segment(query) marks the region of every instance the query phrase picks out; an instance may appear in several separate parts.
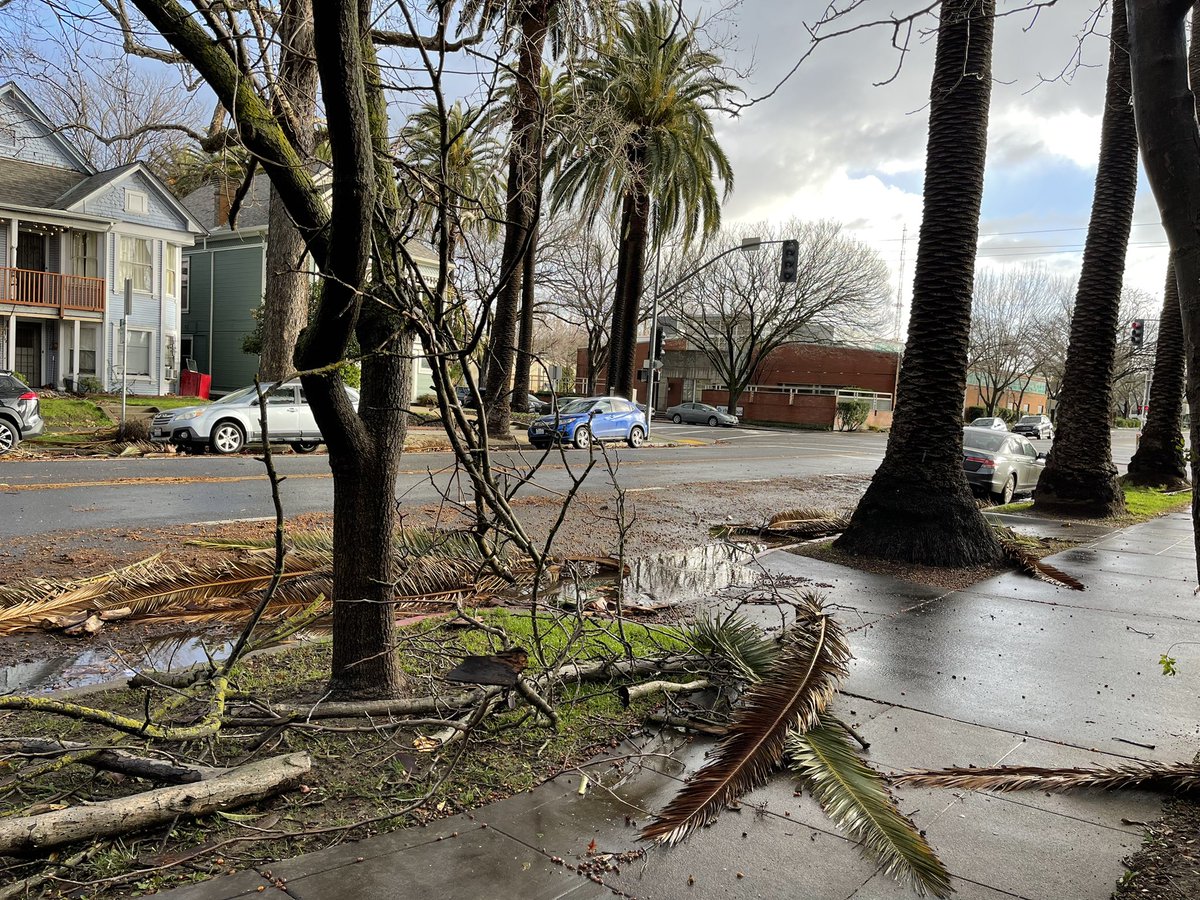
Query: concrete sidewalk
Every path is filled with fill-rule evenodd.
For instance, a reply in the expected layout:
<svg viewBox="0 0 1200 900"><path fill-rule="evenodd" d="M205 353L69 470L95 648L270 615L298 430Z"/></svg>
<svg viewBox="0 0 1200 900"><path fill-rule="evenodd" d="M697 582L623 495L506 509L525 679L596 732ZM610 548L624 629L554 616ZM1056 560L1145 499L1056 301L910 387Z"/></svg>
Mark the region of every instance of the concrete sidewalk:
<svg viewBox="0 0 1200 900"><path fill-rule="evenodd" d="M1200 745L1197 718L1200 666L1186 665L1175 679L1161 676L1156 660L1174 641L1195 639L1200 627L1200 599L1194 598L1195 566L1188 516L1175 515L1092 539L1052 560L1088 584L1086 593L1068 591L1013 573L950 594L781 552L768 553L761 561L769 570L820 584L849 630L856 659L836 710L871 742L869 760L885 771L960 765L1114 765L1134 759L1189 760ZM695 739L646 737L647 747L626 747L588 767L593 785L580 797L575 773L465 816L337 847L168 893L173 900L240 897L265 892L312 900L358 897L522 898L799 898L868 900L916 896L884 875L836 830L811 798L795 796L792 781L783 774L678 848L646 848L637 841L637 828L667 801L710 744ZM1139 792L1053 796L1038 792L997 796L950 790L900 790L900 805L923 830L952 873L958 898L1108 899L1123 870L1121 859L1139 846L1143 825L1159 814L1159 799Z"/></svg>

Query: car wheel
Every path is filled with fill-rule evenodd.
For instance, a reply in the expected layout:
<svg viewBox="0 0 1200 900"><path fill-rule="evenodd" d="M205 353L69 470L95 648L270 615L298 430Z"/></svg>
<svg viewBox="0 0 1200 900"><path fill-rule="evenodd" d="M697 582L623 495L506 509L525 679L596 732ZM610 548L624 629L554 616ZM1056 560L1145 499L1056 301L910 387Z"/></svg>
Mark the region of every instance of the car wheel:
<svg viewBox="0 0 1200 900"><path fill-rule="evenodd" d="M14 448L19 444L20 440L19 434L15 426L6 420L0 418L0 454L6 453Z"/></svg>
<svg viewBox="0 0 1200 900"><path fill-rule="evenodd" d="M577 449L586 450L592 445L592 435L588 426L581 426L574 432L573 444Z"/></svg>
<svg viewBox="0 0 1200 900"><path fill-rule="evenodd" d="M677 425L682 423L683 420L681 415L677 413L672 416L672 422Z"/></svg>
<svg viewBox="0 0 1200 900"><path fill-rule="evenodd" d="M716 417L709 417L708 421L707 423L709 427L715 427L718 425L718 421Z"/></svg>
<svg viewBox="0 0 1200 900"><path fill-rule="evenodd" d="M241 450L245 442L245 436L240 426L232 421L224 421L215 426L210 437L210 445L215 452L221 454L232 454Z"/></svg>
<svg viewBox="0 0 1200 900"><path fill-rule="evenodd" d="M1011 502L1016 492L1017 477L1015 473L1010 476L1001 492L994 495L996 500L999 505L1004 505Z"/></svg>
<svg viewBox="0 0 1200 900"><path fill-rule="evenodd" d="M293 442L289 445L295 453L302 454L308 454L317 450L319 446L319 442L304 441L299 442Z"/></svg>
<svg viewBox="0 0 1200 900"><path fill-rule="evenodd" d="M627 441L629 446L635 449L641 446L645 438L645 434L644 429L640 426L634 426L631 430Z"/></svg>

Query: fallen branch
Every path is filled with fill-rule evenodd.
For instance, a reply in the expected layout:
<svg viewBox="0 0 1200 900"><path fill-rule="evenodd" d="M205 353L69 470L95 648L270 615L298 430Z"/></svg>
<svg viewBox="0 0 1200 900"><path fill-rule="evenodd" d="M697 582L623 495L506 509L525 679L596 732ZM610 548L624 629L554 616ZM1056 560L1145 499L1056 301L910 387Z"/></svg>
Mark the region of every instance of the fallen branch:
<svg viewBox="0 0 1200 900"><path fill-rule="evenodd" d="M127 797L26 817L0 819L0 856L38 854L63 845L129 832L254 802L296 786L311 769L311 760L306 753L295 753L264 760L233 769L212 779L192 784L164 787Z"/></svg>
<svg viewBox="0 0 1200 900"><path fill-rule="evenodd" d="M646 718L647 723L688 730L716 737L723 737L728 734L729 730L727 726L713 724L705 721L679 716L674 716L661 713L651 713Z"/></svg>
<svg viewBox="0 0 1200 900"><path fill-rule="evenodd" d="M700 679L686 683L661 680L652 681L630 686L622 686L617 690L623 706L628 707L633 701L659 693L668 694L691 693L702 691L710 687L712 683L706 679Z"/></svg>
<svg viewBox="0 0 1200 900"><path fill-rule="evenodd" d="M123 751L110 749L100 749L95 752L79 757L76 761L96 769L171 784L184 784L198 782L219 770L181 766L159 760L136 756ZM82 743L34 738L0 738L0 752L30 757L55 758L93 749Z"/></svg>

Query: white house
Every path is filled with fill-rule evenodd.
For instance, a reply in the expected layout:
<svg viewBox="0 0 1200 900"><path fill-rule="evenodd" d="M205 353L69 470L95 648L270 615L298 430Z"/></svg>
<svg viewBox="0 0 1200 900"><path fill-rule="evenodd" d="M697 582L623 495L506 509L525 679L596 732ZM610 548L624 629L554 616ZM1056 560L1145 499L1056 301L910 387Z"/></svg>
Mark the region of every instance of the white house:
<svg viewBox="0 0 1200 900"><path fill-rule="evenodd" d="M155 175L139 162L98 173L16 85L10 82L0 87L0 368L18 371L34 386L71 387L84 378L95 378L105 390L120 387L122 376L121 324L125 314L124 285L130 281L134 299L128 321L127 373L130 392L157 395L177 390L180 356L181 253L206 231Z"/></svg>

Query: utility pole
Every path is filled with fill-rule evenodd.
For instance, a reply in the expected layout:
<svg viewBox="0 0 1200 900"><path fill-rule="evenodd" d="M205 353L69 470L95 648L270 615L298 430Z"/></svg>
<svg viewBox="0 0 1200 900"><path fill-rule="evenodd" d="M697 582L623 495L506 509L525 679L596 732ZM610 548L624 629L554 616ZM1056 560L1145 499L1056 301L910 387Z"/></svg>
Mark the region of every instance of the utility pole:
<svg viewBox="0 0 1200 900"><path fill-rule="evenodd" d="M902 229L896 301L894 320L894 338L896 345L896 365L892 406L893 415L896 408L898 397L898 388L902 358L901 341L902 313L907 232L907 225L905 224Z"/></svg>
<svg viewBox="0 0 1200 900"><path fill-rule="evenodd" d="M128 319L132 311L133 299L132 279L126 278L124 284L124 314L122 320L122 376L120 434L123 438L126 432L127 398Z"/></svg>

